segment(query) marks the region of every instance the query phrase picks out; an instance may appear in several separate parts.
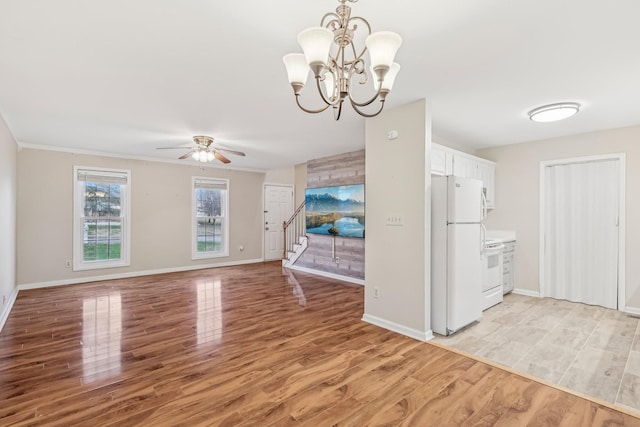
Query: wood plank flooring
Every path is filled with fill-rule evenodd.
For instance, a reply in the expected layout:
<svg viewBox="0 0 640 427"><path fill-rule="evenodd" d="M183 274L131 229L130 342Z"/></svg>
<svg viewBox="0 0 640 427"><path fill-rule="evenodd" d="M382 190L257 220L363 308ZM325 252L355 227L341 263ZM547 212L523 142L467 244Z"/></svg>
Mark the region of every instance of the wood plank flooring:
<svg viewBox="0 0 640 427"><path fill-rule="evenodd" d="M0 337L0 426L51 426L441 426L474 425L491 426L576 426L611 425L640 426L640 419L428 343L422 343L362 322L363 287L284 270L275 262L34 290L21 291Z"/></svg>

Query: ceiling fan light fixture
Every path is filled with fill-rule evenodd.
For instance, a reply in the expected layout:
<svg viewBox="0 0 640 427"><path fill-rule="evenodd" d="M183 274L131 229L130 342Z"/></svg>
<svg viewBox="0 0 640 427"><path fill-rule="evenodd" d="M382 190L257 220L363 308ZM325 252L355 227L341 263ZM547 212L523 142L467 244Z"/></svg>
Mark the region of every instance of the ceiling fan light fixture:
<svg viewBox="0 0 640 427"><path fill-rule="evenodd" d="M533 109L528 114L531 121L544 123L562 120L570 117L579 112L581 105L574 102L561 102L563 103L558 103L546 105Z"/></svg>
<svg viewBox="0 0 640 427"><path fill-rule="evenodd" d="M192 148L186 153L179 157L180 160L191 158L199 162L204 163L211 162L217 159L219 161L225 164L227 164L232 161L220 153L223 152L238 156L244 157L247 155L243 152L234 150L218 146L213 146L214 140L212 137L199 135L192 138L196 146ZM157 147L157 149L184 149L187 147Z"/></svg>

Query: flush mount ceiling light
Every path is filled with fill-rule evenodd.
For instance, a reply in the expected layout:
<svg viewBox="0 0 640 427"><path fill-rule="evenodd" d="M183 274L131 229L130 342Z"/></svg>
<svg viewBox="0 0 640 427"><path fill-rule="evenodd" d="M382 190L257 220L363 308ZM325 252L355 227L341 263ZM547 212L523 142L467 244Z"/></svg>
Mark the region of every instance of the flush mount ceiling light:
<svg viewBox="0 0 640 427"><path fill-rule="evenodd" d="M382 111L387 94L391 91L396 76L400 68L393 60L402 42L401 36L390 31L371 32L371 26L363 17L351 16L351 7L346 5L347 2L355 3L359 0L337 0L340 4L334 12L327 13L322 19L319 27L311 27L299 33L297 39L305 54L294 53L284 56L283 61L286 67L289 81L294 91L297 105L304 111L310 113L319 113L332 106L335 120L339 120L344 100L348 99L355 111L366 117L376 116ZM325 105L317 110L304 108L300 102L300 93L307 80L309 69L313 72L320 97ZM366 84L371 76L375 92L372 97L361 102L354 99L351 85L354 79L358 78L360 84ZM364 46L359 52L354 42L356 34L367 35ZM368 113L361 110L379 99L378 110ZM369 51L370 67L366 65L364 55ZM364 32L357 33L358 29Z"/></svg>
<svg viewBox="0 0 640 427"><path fill-rule="evenodd" d="M531 120L537 122L552 122L562 120L574 115L580 110L580 104L571 102L564 102L562 103L558 103L547 105L533 109L528 114Z"/></svg>

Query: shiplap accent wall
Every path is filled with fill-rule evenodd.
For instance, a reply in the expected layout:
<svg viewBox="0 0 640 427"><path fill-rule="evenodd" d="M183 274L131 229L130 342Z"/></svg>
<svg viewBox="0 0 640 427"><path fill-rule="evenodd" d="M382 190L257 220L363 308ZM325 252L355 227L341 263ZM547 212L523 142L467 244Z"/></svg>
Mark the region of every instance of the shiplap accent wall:
<svg viewBox="0 0 640 427"><path fill-rule="evenodd" d="M312 160L307 163L307 187L312 188L334 186L357 184L365 184L365 150L358 151Z"/></svg>
<svg viewBox="0 0 640 427"><path fill-rule="evenodd" d="M296 265L317 270L360 279L364 279L364 250L365 244L364 239L335 236L335 255L341 259L337 264L332 257L332 241L334 237L312 234L308 234L309 246L296 263ZM307 187L311 188L358 184L365 184L365 149L353 152L312 160L307 163Z"/></svg>

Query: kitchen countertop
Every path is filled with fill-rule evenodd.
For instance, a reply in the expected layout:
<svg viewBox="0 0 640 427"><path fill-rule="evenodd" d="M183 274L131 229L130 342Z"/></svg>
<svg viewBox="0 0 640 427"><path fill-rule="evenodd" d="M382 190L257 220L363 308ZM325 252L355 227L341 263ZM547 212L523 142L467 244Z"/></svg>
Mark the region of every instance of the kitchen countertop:
<svg viewBox="0 0 640 427"><path fill-rule="evenodd" d="M516 232L513 230L487 230L486 235L487 239L499 240L503 242L516 241Z"/></svg>

